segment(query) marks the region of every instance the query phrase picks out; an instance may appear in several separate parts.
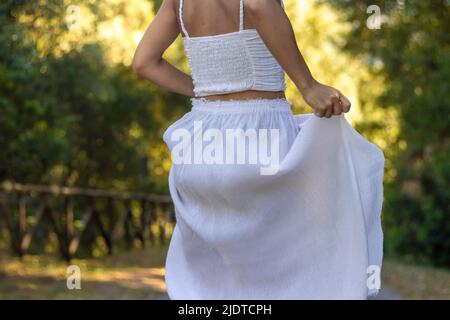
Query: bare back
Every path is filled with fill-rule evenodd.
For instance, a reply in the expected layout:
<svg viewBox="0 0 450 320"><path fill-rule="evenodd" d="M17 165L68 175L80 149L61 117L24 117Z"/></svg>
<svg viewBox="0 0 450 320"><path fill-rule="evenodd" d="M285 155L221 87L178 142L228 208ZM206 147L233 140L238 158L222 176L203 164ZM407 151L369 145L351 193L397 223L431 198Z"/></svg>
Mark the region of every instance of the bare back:
<svg viewBox="0 0 450 320"><path fill-rule="evenodd" d="M216 0L212 1L198 0L184 0L182 10L184 27L191 37L196 37L209 36L235 32L239 30L239 0ZM211 95L205 98L214 100L219 99L223 100L230 99L277 98L285 98L285 93L282 91L275 92L271 91L264 91L248 90L240 92L223 94ZM244 9L244 29L253 29L254 26L249 15L245 15ZM177 0L177 12L179 12L181 2ZM179 19L177 19L181 31L183 29Z"/></svg>

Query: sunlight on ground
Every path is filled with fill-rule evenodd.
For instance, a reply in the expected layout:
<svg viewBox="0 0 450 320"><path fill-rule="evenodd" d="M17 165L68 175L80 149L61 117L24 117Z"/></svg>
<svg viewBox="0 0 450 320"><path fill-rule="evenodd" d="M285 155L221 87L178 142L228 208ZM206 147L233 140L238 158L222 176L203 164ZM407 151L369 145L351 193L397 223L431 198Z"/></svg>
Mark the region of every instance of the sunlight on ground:
<svg viewBox="0 0 450 320"><path fill-rule="evenodd" d="M127 253L119 253L111 257L95 259L74 259L70 265L79 265L81 272L81 290L69 290L66 285L67 275L66 271L68 264L54 257L25 256L22 260L18 258L13 258L6 252L0 252L0 299L157 299L166 292L164 279L165 271L164 265L166 252L166 247L156 247L143 250L137 250Z"/></svg>

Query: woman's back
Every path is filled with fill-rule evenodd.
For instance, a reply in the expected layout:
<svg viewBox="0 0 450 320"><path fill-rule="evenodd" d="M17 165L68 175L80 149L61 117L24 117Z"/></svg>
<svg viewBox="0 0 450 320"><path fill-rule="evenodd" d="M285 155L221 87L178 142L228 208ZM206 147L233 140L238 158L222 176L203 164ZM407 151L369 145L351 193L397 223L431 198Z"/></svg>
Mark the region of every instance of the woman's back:
<svg viewBox="0 0 450 320"><path fill-rule="evenodd" d="M180 0L178 10L178 17L184 40L186 52L194 84L194 91L197 96L210 96L248 91L284 92L285 87L284 71L278 63L264 43L256 29L246 28L245 23L244 0L233 2L215 1L210 2L198 1L186 1ZM187 15L192 25L186 21L186 7L185 2L190 4L190 10ZM231 26L237 17L236 27ZM229 3L238 4L237 9ZM213 32L205 34L206 29ZM197 29L197 33L190 31Z"/></svg>
<svg viewBox="0 0 450 320"><path fill-rule="evenodd" d="M192 37L201 36L214 35L228 33L237 31L239 27L239 10L240 0L216 0L212 1L198 0L183 0L183 20L188 32ZM244 29L251 29L255 27L247 14L244 20ZM180 1L179 0L177 9L179 10Z"/></svg>

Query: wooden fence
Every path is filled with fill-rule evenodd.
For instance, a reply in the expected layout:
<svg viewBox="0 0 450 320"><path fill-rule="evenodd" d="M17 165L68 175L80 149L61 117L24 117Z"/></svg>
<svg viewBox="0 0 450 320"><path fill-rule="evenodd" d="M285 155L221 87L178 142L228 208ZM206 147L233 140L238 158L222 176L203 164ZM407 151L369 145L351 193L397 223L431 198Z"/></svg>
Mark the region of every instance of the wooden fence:
<svg viewBox="0 0 450 320"><path fill-rule="evenodd" d="M175 222L174 208L170 196L164 196L141 193L120 192L92 189L84 189L53 186L27 185L5 182L0 185L0 228L14 253L21 256L29 252L39 230L46 230L46 242L52 247L57 248L61 256L69 262L80 249L82 243L92 248L96 246L102 239L107 254L113 254L115 248L122 246L127 249L137 246L143 247L148 243L165 242L168 237L167 231Z"/></svg>

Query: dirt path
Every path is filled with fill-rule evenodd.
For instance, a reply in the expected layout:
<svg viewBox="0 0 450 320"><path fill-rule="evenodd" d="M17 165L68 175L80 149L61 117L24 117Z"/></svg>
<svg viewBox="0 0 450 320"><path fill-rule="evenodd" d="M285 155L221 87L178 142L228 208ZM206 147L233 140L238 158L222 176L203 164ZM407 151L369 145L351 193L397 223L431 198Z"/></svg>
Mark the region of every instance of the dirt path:
<svg viewBox="0 0 450 320"><path fill-rule="evenodd" d="M374 298L369 299L372 300L404 300L404 299L400 293L399 293L395 290L385 285L384 285L380 291L380 293Z"/></svg>

